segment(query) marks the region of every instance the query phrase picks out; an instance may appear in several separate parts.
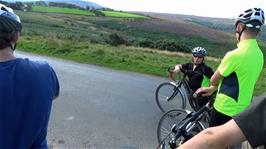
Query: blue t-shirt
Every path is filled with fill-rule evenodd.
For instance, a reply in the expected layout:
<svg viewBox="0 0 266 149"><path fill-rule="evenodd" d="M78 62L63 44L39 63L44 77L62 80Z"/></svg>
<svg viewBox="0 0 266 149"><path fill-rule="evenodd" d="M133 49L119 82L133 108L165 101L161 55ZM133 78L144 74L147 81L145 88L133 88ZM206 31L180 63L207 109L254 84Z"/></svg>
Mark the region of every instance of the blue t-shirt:
<svg viewBox="0 0 266 149"><path fill-rule="evenodd" d="M53 69L46 62L32 61L25 59L18 58L16 59L4 62L0 62L0 149L44 149L48 148L46 139L47 133L47 129L51 108L53 98L59 94L59 83L56 75Z"/></svg>

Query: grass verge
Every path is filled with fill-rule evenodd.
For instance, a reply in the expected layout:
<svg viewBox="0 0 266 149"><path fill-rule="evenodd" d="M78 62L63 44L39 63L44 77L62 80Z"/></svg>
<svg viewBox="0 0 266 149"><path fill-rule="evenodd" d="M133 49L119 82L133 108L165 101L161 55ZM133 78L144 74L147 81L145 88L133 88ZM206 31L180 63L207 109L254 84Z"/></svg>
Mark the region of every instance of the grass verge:
<svg viewBox="0 0 266 149"><path fill-rule="evenodd" d="M181 55L174 52L158 51L157 50L138 48L121 46L119 47L115 47L107 45L97 44L93 44L86 42L80 42L72 40L61 40L54 37L48 38L24 36L22 37L18 46L18 49L29 52L46 55L76 61L82 63L87 63L99 65L108 67L119 70L124 70L143 73L153 75L167 77L166 67L173 66L178 63L185 63L191 60L191 56L187 54ZM266 68L264 68L259 80L256 85L255 91L255 95L260 95L266 91ZM218 59L206 58L206 64L210 65L214 70L219 66L220 60Z"/></svg>

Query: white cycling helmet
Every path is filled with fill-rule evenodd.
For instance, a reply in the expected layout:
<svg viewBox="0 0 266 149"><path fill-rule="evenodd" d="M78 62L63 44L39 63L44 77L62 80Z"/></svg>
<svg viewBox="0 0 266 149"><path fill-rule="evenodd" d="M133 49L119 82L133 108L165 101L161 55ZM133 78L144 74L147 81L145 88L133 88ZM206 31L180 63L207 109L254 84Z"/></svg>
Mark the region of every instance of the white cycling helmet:
<svg viewBox="0 0 266 149"><path fill-rule="evenodd" d="M196 47L192 50L192 54L198 56L204 57L206 54L206 50L202 47Z"/></svg>
<svg viewBox="0 0 266 149"><path fill-rule="evenodd" d="M6 6L2 4L0 4L0 31L7 32L15 32L13 31L17 32L17 31L21 32L22 28L21 22L19 16L18 16L14 13L13 9Z"/></svg>
<svg viewBox="0 0 266 149"><path fill-rule="evenodd" d="M264 15L264 11L260 8L252 8L250 9L249 9L245 11L239 15L235 22L235 27L240 22L245 24L247 26L245 27L254 28L260 29L260 28L264 23L265 19ZM256 22L258 23L253 23Z"/></svg>

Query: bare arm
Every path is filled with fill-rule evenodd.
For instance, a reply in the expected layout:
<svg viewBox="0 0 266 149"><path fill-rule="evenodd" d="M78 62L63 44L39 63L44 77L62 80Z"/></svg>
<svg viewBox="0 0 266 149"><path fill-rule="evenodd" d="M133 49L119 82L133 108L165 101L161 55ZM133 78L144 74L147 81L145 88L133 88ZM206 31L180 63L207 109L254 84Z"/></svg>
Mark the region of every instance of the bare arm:
<svg viewBox="0 0 266 149"><path fill-rule="evenodd" d="M219 82L223 77L217 69L211 78L211 83L210 87L205 87L199 88L196 92L196 94L198 94L202 92L204 93L203 96L209 96L214 93L217 89Z"/></svg>
<svg viewBox="0 0 266 149"><path fill-rule="evenodd" d="M182 72L181 71L182 65L181 64L177 64L175 67L175 70L174 68L173 72L178 73Z"/></svg>
<svg viewBox="0 0 266 149"><path fill-rule="evenodd" d="M217 69L211 78L210 82L211 80L211 86L218 86L219 82L223 77Z"/></svg>
<svg viewBox="0 0 266 149"><path fill-rule="evenodd" d="M215 149L223 149L229 146L235 145L245 140L245 136L244 135L234 120L230 120L230 121L223 125L216 127L212 127L204 130L200 133L179 147L179 149Z"/></svg>

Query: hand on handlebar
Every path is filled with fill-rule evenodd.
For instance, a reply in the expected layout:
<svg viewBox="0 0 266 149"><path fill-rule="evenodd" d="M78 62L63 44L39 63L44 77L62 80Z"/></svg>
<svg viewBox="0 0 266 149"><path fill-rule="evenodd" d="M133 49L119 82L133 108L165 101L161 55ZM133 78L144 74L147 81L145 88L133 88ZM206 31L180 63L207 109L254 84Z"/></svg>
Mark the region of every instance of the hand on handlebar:
<svg viewBox="0 0 266 149"><path fill-rule="evenodd" d="M172 81L176 81L175 77L174 76L174 70L172 70L169 66L167 70L168 71L168 75L169 79L174 80Z"/></svg>
<svg viewBox="0 0 266 149"><path fill-rule="evenodd" d="M208 87L202 87L198 89L198 90L194 93L198 95L201 94L203 96L209 96L213 94L217 89L217 86L212 86Z"/></svg>
<svg viewBox="0 0 266 149"><path fill-rule="evenodd" d="M169 79L170 79L174 81L176 81L175 77L174 76L174 72L169 72L168 75Z"/></svg>

